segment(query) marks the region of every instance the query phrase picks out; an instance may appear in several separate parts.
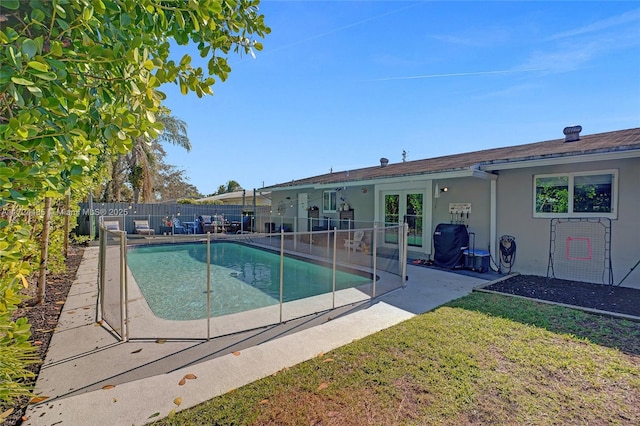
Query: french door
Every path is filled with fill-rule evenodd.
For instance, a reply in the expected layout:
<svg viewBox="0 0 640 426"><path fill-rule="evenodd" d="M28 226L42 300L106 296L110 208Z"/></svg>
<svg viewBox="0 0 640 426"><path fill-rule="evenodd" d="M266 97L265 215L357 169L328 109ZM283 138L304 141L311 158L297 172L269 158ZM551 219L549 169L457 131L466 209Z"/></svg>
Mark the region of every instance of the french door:
<svg viewBox="0 0 640 426"><path fill-rule="evenodd" d="M424 193L416 191L407 190L405 191L392 191L383 193L384 213L385 228L389 228L397 225L401 223L407 223L409 228L408 245L412 247L423 247L424 231L423 225L424 215ZM385 230L384 238L384 242L388 244L395 244L399 241L397 231L394 227L393 229Z"/></svg>

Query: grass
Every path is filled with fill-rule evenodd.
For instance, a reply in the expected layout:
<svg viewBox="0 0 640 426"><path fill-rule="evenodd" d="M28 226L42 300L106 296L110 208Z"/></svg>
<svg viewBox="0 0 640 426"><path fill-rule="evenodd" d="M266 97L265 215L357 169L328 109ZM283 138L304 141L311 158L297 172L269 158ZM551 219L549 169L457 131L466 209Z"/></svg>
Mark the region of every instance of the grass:
<svg viewBox="0 0 640 426"><path fill-rule="evenodd" d="M604 317L564 308L494 294L474 293L437 309L246 386L154 423L158 425L359 425L430 424L447 425L470 424L602 424L615 425L640 424L640 323Z"/></svg>

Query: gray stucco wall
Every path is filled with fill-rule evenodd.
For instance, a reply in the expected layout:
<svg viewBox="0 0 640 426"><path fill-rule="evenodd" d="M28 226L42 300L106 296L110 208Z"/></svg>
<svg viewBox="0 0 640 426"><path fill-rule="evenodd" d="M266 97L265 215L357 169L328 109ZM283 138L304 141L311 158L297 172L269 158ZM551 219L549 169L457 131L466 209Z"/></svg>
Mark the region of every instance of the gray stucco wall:
<svg viewBox="0 0 640 426"><path fill-rule="evenodd" d="M490 234L490 180L474 178L458 178L456 179L446 179L438 181L439 188L447 187L449 191L440 193L440 197L433 200L434 206L433 219L434 229L437 224L442 223L451 223L452 219L455 221L460 221L460 217L452 217L449 212L449 203L471 203L471 212L467 220L466 214L462 219L464 224L468 224L468 231L475 233L475 249L489 250Z"/></svg>
<svg viewBox="0 0 640 426"><path fill-rule="evenodd" d="M296 220L298 213L297 201L300 193L307 193L307 207L318 206L320 218L327 217L337 221L339 218L339 211L331 213L322 211L323 195L324 190L304 189L300 190L294 190L276 191L272 193L272 211L271 215L274 222L278 222L281 216L278 213L278 206L282 201L285 207L285 211L282 220L286 223L291 223ZM374 194L372 185L351 186L339 192L340 196L344 197L344 201L337 200L339 209L341 203L347 202L354 211L356 226L361 227L372 227L375 215L374 204ZM299 222L307 220L306 214L297 218ZM296 229L303 229L299 227Z"/></svg>
<svg viewBox="0 0 640 426"><path fill-rule="evenodd" d="M550 218L533 218L533 175L570 172L608 170L615 169L619 170L618 181L618 218L612 221L612 237L611 252L614 283L618 284L640 258L640 158L556 166L500 171L497 186L497 237L506 234L515 236L517 245L516 262L513 269L524 274L532 274L546 276L547 271L550 235ZM625 280L624 285L640 288L640 267Z"/></svg>
<svg viewBox="0 0 640 426"><path fill-rule="evenodd" d="M618 170L618 217L612 221L612 236L611 253L614 284L618 284L640 258L640 157L622 160L593 162L499 171L496 187L497 238L505 234L514 236L517 244L516 261L513 270L525 274L547 276L551 218L533 218L533 175L587 171ZM424 186L430 203L425 202L425 208L431 208L433 229L439 223L450 223L449 203L471 203L471 213L468 220L464 218L470 232L476 232L476 249L487 249L490 243L490 223L491 219L490 202L491 180L476 178L438 179L438 186L450 189L436 200L429 180L425 180ZM348 187L341 194L355 211L355 217L358 227L370 227L376 216L376 192L381 189L364 185ZM297 216L297 192L307 192L310 206L319 206L320 217L327 216L337 219L338 213L322 213L322 190L273 191L272 216L279 219L277 213L277 205L280 200L286 201L285 217L292 218ZM636 268L624 282L625 286L640 288L640 268ZM402 184L396 183L393 188L403 188ZM498 260L498 253L492 253L494 259ZM431 240L432 235L426 235L427 240Z"/></svg>

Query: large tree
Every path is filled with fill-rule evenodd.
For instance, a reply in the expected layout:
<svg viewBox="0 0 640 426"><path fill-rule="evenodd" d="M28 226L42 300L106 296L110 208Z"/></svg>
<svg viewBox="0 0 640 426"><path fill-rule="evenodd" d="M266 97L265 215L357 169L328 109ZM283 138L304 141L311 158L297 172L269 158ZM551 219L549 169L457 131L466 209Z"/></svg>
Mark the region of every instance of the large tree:
<svg viewBox="0 0 640 426"><path fill-rule="evenodd" d="M44 205L54 205L69 192L75 199L87 192L94 177L102 172L112 157L130 152L137 138L158 139L163 126L156 118L165 96L159 89L165 83L176 83L184 94L193 91L200 97L211 93L216 80L225 81L230 70L227 60L228 53L251 54L263 46L252 37L261 38L270 32L258 10L259 0L1 0L0 5L0 164L0 357L26 357L25 352L11 349L24 346L25 324L11 320L11 314L19 300L20 289L40 260L41 252L34 242L42 224L35 213L44 210ZM13 362L10 375L1 370L0 399L8 400L24 391L19 382L25 371ZM170 57L171 44L187 45L191 43L208 62L206 69L192 65L190 56L186 54L177 62Z"/></svg>
<svg viewBox="0 0 640 426"><path fill-rule="evenodd" d="M190 152L192 146L187 135L187 124L183 121L166 112L161 112L158 116L158 120L163 126L163 130L157 139L150 141L142 136L135 139L132 149L129 153L113 156L110 165L110 170L104 177L101 200L107 202L131 201L136 203L160 201L167 198L167 185L162 182L171 176L172 192L178 191L181 185L189 194L197 194L195 187L186 189L189 185L186 181L185 172L165 163L166 153L161 144L168 143L179 146Z"/></svg>
<svg viewBox="0 0 640 426"><path fill-rule="evenodd" d="M181 147L188 151L192 148L187 135L187 126L185 122L164 112L158 115L158 121L162 123L164 129L157 139L153 141L146 140L143 136L136 138L132 151L126 157L126 163L128 167L128 172L129 182L133 191L133 201L134 203L155 201L154 190L159 162L166 155L160 144L164 143L170 143Z"/></svg>
<svg viewBox="0 0 640 426"><path fill-rule="evenodd" d="M201 198L202 195L195 186L189 183L184 170L178 169L174 166L160 162L158 165L157 175L154 186L154 196L157 201L171 201L183 199L194 199Z"/></svg>
<svg viewBox="0 0 640 426"><path fill-rule="evenodd" d="M152 143L154 162L151 179L153 182L153 199L156 201L168 201L177 200L183 198L201 198L202 196L196 187L188 182L188 178L185 174L186 172L172 165L165 163L166 152L158 139Z"/></svg>
<svg viewBox="0 0 640 426"><path fill-rule="evenodd" d="M217 191L213 194L211 195L219 195L233 192L238 191L243 189L242 187L237 181L233 180L229 180L225 185L221 185L219 186Z"/></svg>

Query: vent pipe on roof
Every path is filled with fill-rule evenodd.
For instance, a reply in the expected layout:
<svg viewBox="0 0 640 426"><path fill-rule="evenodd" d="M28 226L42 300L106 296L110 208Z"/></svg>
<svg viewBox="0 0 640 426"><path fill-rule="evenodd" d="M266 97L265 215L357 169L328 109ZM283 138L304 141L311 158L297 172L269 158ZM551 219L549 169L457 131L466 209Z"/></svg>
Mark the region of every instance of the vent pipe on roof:
<svg viewBox="0 0 640 426"><path fill-rule="evenodd" d="M565 127L563 131L565 135L565 142L570 142L579 141L580 137L579 133L581 132L582 128L580 125L574 125L576 126Z"/></svg>
<svg viewBox="0 0 640 426"><path fill-rule="evenodd" d="M384 158L380 158L380 167L386 167L388 165L389 161L388 159L383 157Z"/></svg>

